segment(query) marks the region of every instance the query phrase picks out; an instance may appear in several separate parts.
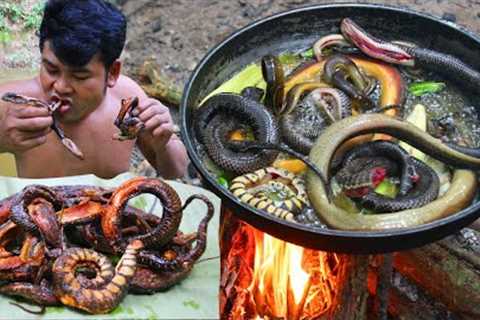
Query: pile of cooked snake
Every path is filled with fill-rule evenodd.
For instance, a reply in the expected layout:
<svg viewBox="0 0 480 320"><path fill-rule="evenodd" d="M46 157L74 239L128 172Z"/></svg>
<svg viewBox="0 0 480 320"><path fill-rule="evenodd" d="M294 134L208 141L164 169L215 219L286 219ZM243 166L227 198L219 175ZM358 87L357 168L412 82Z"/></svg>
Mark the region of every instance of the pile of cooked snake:
<svg viewBox="0 0 480 320"><path fill-rule="evenodd" d="M109 189L83 185L59 186L29 185L19 192L0 201L0 293L24 298L42 306L64 305L94 314L110 312L119 304L127 293L152 293L165 290L186 278L190 273L195 263L206 249L207 226L214 213L213 205L204 195L196 194L188 198L183 205L176 191L168 184L159 179L139 177L128 180L117 188ZM208 208L195 233L185 234L179 230L183 210L195 199L203 201ZM161 217L128 205L128 200L145 193L155 196L163 207ZM116 264L111 261L115 257L120 258Z"/></svg>
<svg viewBox="0 0 480 320"><path fill-rule="evenodd" d="M219 182L241 201L265 213L283 219L317 226L351 230L373 230L409 227L430 222L455 213L468 206L474 198L477 182L474 170L480 169L480 149L469 147L461 137L462 144L447 142L445 135L420 129L402 118L408 93L404 74L414 74L420 70L430 70L471 90L480 91L480 73L455 57L402 41L387 42L373 36L346 17L340 24L341 34L326 35L312 45L310 58L305 58L287 75L288 63L282 62L281 55L265 55L259 63L266 89L246 83L240 93L222 92L208 96L195 112L194 131L200 146L199 151L208 170L219 177ZM404 149L405 142L451 168L450 186L446 192L440 192L441 184L438 174L424 159L417 159ZM292 166L282 166L280 161L292 156L301 159L308 169L291 172ZM354 214L338 203L339 195L347 197L361 213ZM393 194L380 194L376 188L387 179L396 187ZM440 131L444 133L452 128L445 125Z"/></svg>

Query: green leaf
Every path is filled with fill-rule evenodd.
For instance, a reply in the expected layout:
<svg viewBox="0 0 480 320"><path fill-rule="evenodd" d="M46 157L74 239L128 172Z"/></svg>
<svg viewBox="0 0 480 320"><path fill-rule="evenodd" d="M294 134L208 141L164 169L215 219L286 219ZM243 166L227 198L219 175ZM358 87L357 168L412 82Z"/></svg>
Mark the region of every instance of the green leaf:
<svg viewBox="0 0 480 320"><path fill-rule="evenodd" d="M217 182L224 187L228 189L229 187L229 182L225 177L221 176L217 178Z"/></svg>
<svg viewBox="0 0 480 320"><path fill-rule="evenodd" d="M300 52L301 57L306 58L312 58L314 57L314 53L313 48L311 48L307 50L301 53Z"/></svg>
<svg viewBox="0 0 480 320"><path fill-rule="evenodd" d="M193 308L193 309L197 310L201 307L200 306L197 302L192 299L188 299L190 300L184 300L183 303L184 306Z"/></svg>
<svg viewBox="0 0 480 320"><path fill-rule="evenodd" d="M435 93L440 91L446 87L445 83L441 82L425 81L427 82L418 82L410 84L408 88L408 91L415 96L421 96L428 93Z"/></svg>
<svg viewBox="0 0 480 320"><path fill-rule="evenodd" d="M255 86L265 90L266 84L263 78L261 68L259 64L251 64L246 67L240 72L235 74L233 77L222 84L217 88L208 94L203 100L200 105L210 97L213 95L224 92L239 93L246 87L251 86Z"/></svg>
<svg viewBox="0 0 480 320"><path fill-rule="evenodd" d="M133 206L139 209L146 210L147 203L146 201L143 197L139 197L135 199L133 203Z"/></svg>
<svg viewBox="0 0 480 320"><path fill-rule="evenodd" d="M375 192L391 198L393 198L396 196L397 192L397 186L392 182L388 179L384 179L375 189Z"/></svg>

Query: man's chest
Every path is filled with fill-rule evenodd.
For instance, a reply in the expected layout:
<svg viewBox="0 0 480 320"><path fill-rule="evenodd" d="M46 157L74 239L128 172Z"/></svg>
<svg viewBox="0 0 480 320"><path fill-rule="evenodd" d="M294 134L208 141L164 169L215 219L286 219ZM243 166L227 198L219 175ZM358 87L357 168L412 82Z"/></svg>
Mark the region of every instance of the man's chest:
<svg viewBox="0 0 480 320"><path fill-rule="evenodd" d="M114 127L113 123L105 122L101 123L94 123L81 127L71 128L65 127L65 136L69 138L74 142L84 155L84 160L79 159L69 151L62 143L59 137L52 132L48 136L47 142L43 145L28 151L17 158L17 168L19 175L32 177L63 176L86 174L91 173L101 177L111 177L128 170L129 162L134 143L133 141L117 141L112 139L113 134L119 130Z"/></svg>

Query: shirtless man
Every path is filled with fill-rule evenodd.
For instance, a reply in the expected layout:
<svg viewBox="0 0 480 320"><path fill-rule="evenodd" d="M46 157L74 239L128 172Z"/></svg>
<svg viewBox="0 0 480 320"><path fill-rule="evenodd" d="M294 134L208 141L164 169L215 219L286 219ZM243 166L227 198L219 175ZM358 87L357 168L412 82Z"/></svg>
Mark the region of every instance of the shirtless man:
<svg viewBox="0 0 480 320"><path fill-rule="evenodd" d="M14 154L19 177L37 178L75 175L92 173L103 178L110 178L128 170L131 154L136 142L147 159L163 178L176 178L184 175L188 160L183 142L173 133L173 122L168 109L158 101L147 97L143 90L131 79L121 74L121 63L118 59L125 43L126 21L122 13L104 0L48 0L39 32L41 57L41 68L38 76L32 79L8 83L0 86L0 96L7 92L11 92L36 98L49 102L58 98L63 102L54 115L67 136L77 145L84 155L84 160L79 159L69 152L50 128L52 117L45 108L12 104L0 100L0 152L10 152ZM145 124L137 139L124 141L113 140L112 136L120 130L113 123L120 109L121 99L133 96L139 97L138 116Z"/></svg>

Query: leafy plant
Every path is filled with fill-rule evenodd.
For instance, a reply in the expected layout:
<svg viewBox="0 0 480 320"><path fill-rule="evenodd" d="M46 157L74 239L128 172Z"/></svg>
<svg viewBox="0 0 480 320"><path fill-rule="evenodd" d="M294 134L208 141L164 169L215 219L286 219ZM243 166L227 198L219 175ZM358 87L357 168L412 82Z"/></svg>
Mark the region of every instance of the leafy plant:
<svg viewBox="0 0 480 320"><path fill-rule="evenodd" d="M23 8L19 5L15 3L5 3L0 6L0 12L2 12L5 17L7 17L14 23L18 22L23 17L24 13L24 12Z"/></svg>
<svg viewBox="0 0 480 320"><path fill-rule="evenodd" d="M42 20L42 18L45 2L41 1L37 3L32 7L31 12L24 17L24 28L27 30L35 30L39 28Z"/></svg>

